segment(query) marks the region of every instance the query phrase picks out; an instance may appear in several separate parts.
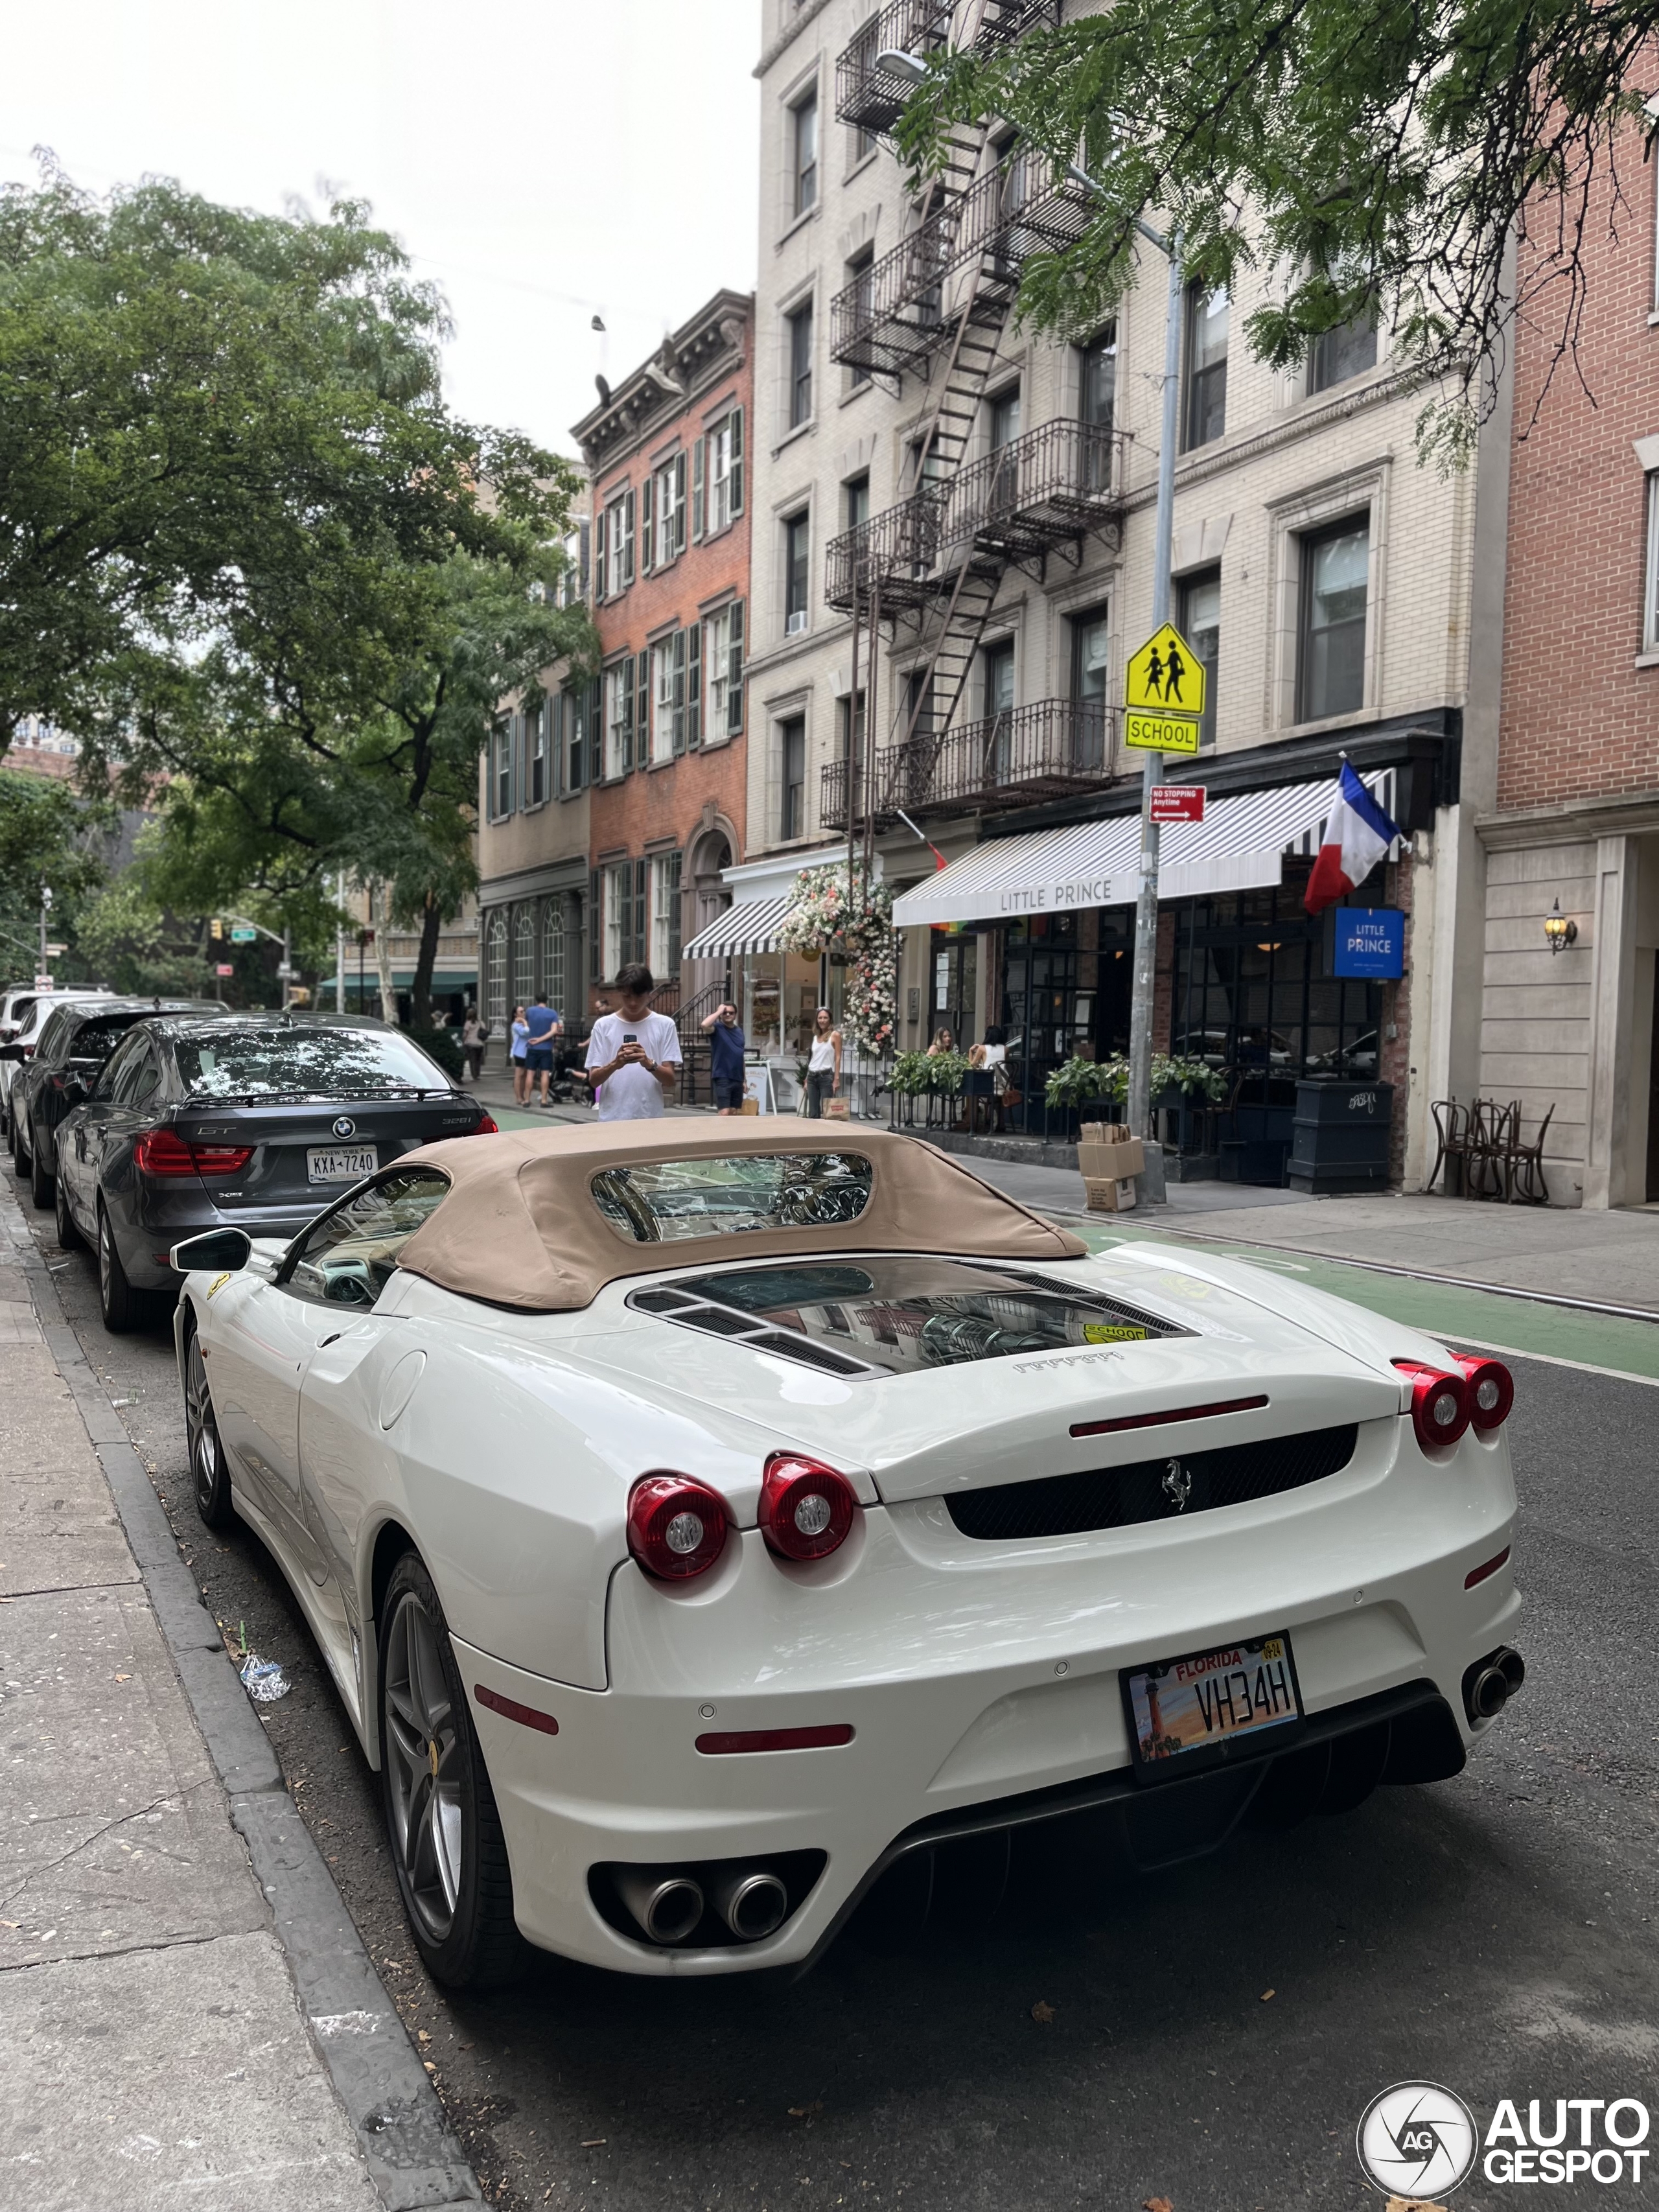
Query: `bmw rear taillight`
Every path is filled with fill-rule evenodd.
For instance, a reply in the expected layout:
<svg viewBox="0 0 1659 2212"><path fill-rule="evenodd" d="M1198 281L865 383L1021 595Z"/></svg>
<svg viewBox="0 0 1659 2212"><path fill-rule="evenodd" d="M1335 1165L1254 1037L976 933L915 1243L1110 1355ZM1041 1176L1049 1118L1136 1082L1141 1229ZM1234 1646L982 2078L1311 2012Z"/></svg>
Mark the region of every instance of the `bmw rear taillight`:
<svg viewBox="0 0 1659 2212"><path fill-rule="evenodd" d="M133 1163L139 1174L158 1177L177 1177L196 1174L207 1178L238 1174L252 1157L252 1146L215 1144L189 1145L171 1127L165 1125L143 1133L134 1145Z"/></svg>
<svg viewBox="0 0 1659 2212"><path fill-rule="evenodd" d="M1454 1354L1465 1378L1471 1425L1478 1432L1489 1433L1502 1425L1512 1409L1515 1393L1512 1375L1502 1363L1493 1358Z"/></svg>
<svg viewBox="0 0 1659 2212"><path fill-rule="evenodd" d="M648 1573L663 1579L684 1580L702 1574L717 1562L725 1547L730 1517L725 1502L709 1486L684 1475L664 1472L644 1476L635 1483L628 1500L627 1532L629 1553Z"/></svg>
<svg viewBox="0 0 1659 2212"><path fill-rule="evenodd" d="M1410 1378L1413 1389L1412 1418L1419 1442L1425 1449L1446 1449L1458 1443L1469 1425L1471 1413L1468 1385L1462 1372L1452 1373L1398 1358L1393 1364Z"/></svg>
<svg viewBox="0 0 1659 2212"><path fill-rule="evenodd" d="M766 1542L775 1553L792 1560L808 1561L821 1559L837 1550L851 1530L859 1502L847 1478L837 1471L802 1455L779 1454L769 1460L760 1497L758 1521Z"/></svg>
<svg viewBox="0 0 1659 2212"><path fill-rule="evenodd" d="M471 1131L465 1133L477 1134L500 1133L499 1125L488 1112L484 1111Z"/></svg>

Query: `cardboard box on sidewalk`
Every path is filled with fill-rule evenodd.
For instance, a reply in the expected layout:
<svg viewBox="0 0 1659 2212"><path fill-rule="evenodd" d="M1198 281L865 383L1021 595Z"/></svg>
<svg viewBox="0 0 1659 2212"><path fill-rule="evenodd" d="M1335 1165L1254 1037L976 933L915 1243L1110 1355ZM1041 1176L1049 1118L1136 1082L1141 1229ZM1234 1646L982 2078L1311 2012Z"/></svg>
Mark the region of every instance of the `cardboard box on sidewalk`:
<svg viewBox="0 0 1659 2212"><path fill-rule="evenodd" d="M1131 1140L1131 1133L1127 1124L1107 1122L1084 1122L1079 1126L1079 1145L1104 1145Z"/></svg>
<svg viewBox="0 0 1659 2212"><path fill-rule="evenodd" d="M1145 1172L1145 1147L1139 1140L1127 1139L1115 1142L1080 1142L1078 1147L1079 1169L1085 1177L1122 1180Z"/></svg>
<svg viewBox="0 0 1659 2212"><path fill-rule="evenodd" d="M1111 1177L1100 1178L1085 1176L1084 1182L1087 1210L1110 1212L1119 1212L1133 1209L1136 1202L1135 1185L1132 1179L1121 1180Z"/></svg>

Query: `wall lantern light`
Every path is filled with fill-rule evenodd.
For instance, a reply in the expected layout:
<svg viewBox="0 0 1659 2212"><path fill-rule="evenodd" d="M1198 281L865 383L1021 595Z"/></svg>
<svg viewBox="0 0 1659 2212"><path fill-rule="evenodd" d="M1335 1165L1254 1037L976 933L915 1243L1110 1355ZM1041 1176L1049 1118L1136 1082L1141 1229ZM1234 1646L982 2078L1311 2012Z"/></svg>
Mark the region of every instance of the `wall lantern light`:
<svg viewBox="0 0 1659 2212"><path fill-rule="evenodd" d="M1543 927L1553 954L1558 954L1577 940L1577 921L1560 914L1559 896L1554 902L1552 914L1545 919Z"/></svg>

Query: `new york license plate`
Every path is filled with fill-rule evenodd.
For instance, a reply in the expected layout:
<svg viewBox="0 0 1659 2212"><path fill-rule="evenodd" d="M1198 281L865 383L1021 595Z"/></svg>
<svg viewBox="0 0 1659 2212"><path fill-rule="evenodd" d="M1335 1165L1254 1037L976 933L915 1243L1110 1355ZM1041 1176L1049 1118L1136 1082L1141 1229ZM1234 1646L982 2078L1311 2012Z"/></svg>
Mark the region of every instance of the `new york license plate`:
<svg viewBox="0 0 1659 2212"><path fill-rule="evenodd" d="M376 1146L312 1148L307 1151L308 1179L312 1184L346 1183L355 1182L375 1171L379 1164Z"/></svg>
<svg viewBox="0 0 1659 2212"><path fill-rule="evenodd" d="M1301 1718L1300 1701L1289 1638L1282 1632L1124 1672L1122 1681L1135 1765L1139 1771L1163 1774L1200 1762L1205 1752L1224 1758L1235 1745L1293 1727Z"/></svg>

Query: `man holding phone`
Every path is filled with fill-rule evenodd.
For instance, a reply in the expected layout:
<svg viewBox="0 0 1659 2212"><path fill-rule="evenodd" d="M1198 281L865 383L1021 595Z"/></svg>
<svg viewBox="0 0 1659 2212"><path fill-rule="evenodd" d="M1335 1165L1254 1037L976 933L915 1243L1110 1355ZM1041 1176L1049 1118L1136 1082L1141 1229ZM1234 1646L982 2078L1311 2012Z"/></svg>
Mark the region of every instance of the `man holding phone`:
<svg viewBox="0 0 1659 2212"><path fill-rule="evenodd" d="M671 1017L651 1011L647 1000L654 984L649 969L634 963L620 969L615 982L620 999L620 1012L601 1014L593 1022L586 1056L585 1078L595 1091L599 1118L602 1121L660 1117L665 1111L665 1097L677 1083L682 1061L677 1028Z"/></svg>

